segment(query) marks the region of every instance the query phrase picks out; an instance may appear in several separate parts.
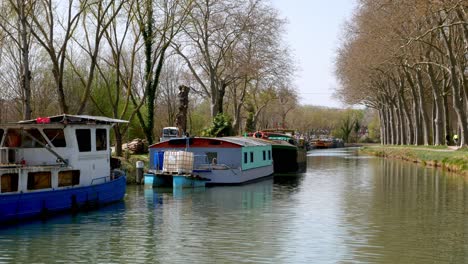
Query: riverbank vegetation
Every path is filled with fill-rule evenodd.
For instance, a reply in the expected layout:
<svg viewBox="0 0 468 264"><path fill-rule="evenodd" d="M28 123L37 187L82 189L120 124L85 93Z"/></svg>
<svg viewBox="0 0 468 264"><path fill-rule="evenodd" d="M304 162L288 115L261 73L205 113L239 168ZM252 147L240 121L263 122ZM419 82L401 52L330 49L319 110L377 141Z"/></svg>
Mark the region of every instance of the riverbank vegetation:
<svg viewBox="0 0 468 264"><path fill-rule="evenodd" d="M191 135L237 135L266 128L287 127L299 130L306 136L310 134L323 134L349 138L350 142L359 140L357 128L368 129L369 114L359 110L344 110L299 105L297 92L291 84L296 69L292 54L283 41L284 20L268 0L143 0L91 1L83 0L55 1L42 0L38 1L1 1L0 21L0 122L14 121L64 113L98 115L128 120L130 124L117 124L112 131L117 156L123 155L121 145L135 138L145 138L149 144L156 142L163 126L175 126L178 112L177 96L182 85L190 88L187 110L187 132ZM217 131L216 121L221 119L227 121L229 129Z"/></svg>
<svg viewBox="0 0 468 264"><path fill-rule="evenodd" d="M456 150L442 146L435 147L423 146L389 146L374 145L370 146L361 147L360 152L376 156L397 159L413 162L432 167L439 167L445 170L451 171L468 177L468 148L461 148Z"/></svg>
<svg viewBox="0 0 468 264"><path fill-rule="evenodd" d="M468 145L468 56L468 6L464 0L437 1L377 0L360 0L355 14L346 26L336 62L336 72L341 85L337 92L346 103L353 104L362 104L379 112L381 143L397 145L441 145L451 143L453 134L459 135L459 146Z"/></svg>

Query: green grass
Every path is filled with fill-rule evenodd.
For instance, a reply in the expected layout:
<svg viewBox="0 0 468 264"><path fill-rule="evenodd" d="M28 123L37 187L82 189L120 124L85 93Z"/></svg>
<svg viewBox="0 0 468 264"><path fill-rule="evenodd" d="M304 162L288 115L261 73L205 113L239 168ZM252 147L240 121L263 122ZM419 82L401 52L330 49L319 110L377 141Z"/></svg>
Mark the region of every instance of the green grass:
<svg viewBox="0 0 468 264"><path fill-rule="evenodd" d="M445 146L390 146L375 145L371 146L362 147L361 152L377 156L399 159L422 163L423 165L436 166L468 176L468 148L464 148L456 150L451 150Z"/></svg>

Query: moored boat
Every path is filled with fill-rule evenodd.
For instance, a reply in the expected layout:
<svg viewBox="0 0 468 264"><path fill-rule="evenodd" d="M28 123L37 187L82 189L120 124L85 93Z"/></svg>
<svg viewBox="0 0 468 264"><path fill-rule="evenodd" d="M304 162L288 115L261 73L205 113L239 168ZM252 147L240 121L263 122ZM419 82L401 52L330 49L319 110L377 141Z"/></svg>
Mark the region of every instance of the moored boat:
<svg viewBox="0 0 468 264"><path fill-rule="evenodd" d="M125 173L111 166L111 153L109 141L109 130L114 123L124 123L128 121L85 115L61 115L0 125L0 223L13 222L36 217L45 217L60 212L69 210L76 211L83 208L90 208L122 200L126 190L126 178Z"/></svg>
<svg viewBox="0 0 468 264"><path fill-rule="evenodd" d="M185 175L186 179L202 180L206 181L206 185L223 185L242 184L258 180L262 178L270 176L273 172L272 151L270 143L260 139L239 137L203 138L196 137L194 138L185 138L173 139L155 144L149 147L150 151L150 168L149 173L145 174L145 184L149 184L157 186L163 183L175 185L174 176ZM192 163L188 162L188 166L183 165L184 158L181 158L181 165L177 166L172 169L168 169L168 161L173 161L177 160L176 154L181 157L186 155L187 152L193 155Z"/></svg>
<svg viewBox="0 0 468 264"><path fill-rule="evenodd" d="M274 172L276 175L291 174L302 173L306 171L307 163L306 155L307 151L304 145L304 142L298 142L293 135L294 130L282 130L272 129L270 130L264 130L258 131L252 134L252 137L264 139L270 141L272 145L274 168Z"/></svg>

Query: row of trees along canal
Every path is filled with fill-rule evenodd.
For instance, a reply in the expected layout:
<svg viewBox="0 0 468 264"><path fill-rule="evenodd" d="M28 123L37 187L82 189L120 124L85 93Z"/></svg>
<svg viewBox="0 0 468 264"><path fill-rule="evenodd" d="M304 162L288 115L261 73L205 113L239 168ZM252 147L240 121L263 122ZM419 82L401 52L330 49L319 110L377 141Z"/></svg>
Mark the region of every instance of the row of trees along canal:
<svg viewBox="0 0 468 264"><path fill-rule="evenodd" d="M445 137L458 133L461 145L466 146L468 142L468 129L467 125L468 101L468 8L466 0L435 1L379 0L360 0L354 15L345 28L344 40L339 50L336 63L336 71L341 83L339 93L344 101L354 104L360 103L379 110L382 144L392 144L439 145L444 144Z"/></svg>
<svg viewBox="0 0 468 264"><path fill-rule="evenodd" d="M231 115L234 132L242 132L247 119L250 128L271 127L276 123L284 123L288 112L297 104L297 95L289 85L294 67L287 48L282 43L282 28L285 22L267 0L105 0L101 1L75 0L62 1L40 0L5 0L0 2L0 102L4 107L0 111L0 116L29 119L33 117L61 113L102 115L131 121L130 125L115 125L114 132L118 155L121 155L121 144L126 137L143 134L151 144L155 139L154 131L161 127L174 124L176 117L178 85L190 86L189 126L194 134L222 112ZM266 113L266 109L273 109L280 114ZM277 117L262 121L262 115Z"/></svg>

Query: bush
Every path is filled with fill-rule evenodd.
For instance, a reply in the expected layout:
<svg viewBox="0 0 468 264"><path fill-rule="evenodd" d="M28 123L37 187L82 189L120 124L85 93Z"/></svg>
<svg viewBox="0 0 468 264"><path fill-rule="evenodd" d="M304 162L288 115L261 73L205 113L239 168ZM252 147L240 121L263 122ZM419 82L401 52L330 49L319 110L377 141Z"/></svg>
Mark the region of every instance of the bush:
<svg viewBox="0 0 468 264"><path fill-rule="evenodd" d="M210 127L209 127L203 131L202 130L202 135L205 136L217 137L226 136L231 136L233 133L232 125L232 121L230 117L223 113L218 113L215 117Z"/></svg>

